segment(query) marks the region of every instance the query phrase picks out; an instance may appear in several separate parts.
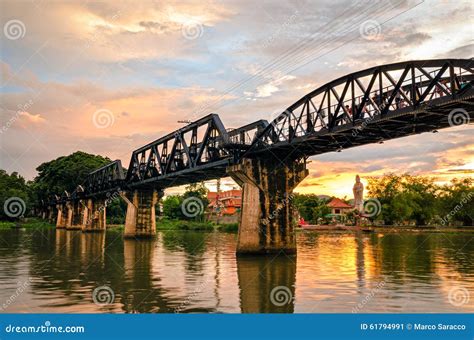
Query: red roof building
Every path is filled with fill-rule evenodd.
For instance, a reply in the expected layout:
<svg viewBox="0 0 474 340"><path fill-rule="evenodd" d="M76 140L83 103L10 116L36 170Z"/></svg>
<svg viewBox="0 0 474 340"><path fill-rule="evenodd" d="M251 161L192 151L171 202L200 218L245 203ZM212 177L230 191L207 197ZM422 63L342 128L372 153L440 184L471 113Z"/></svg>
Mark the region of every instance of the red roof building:
<svg viewBox="0 0 474 340"><path fill-rule="evenodd" d="M350 205L338 198L334 198L326 205L331 209L331 213L335 215L343 215L354 208Z"/></svg>
<svg viewBox="0 0 474 340"><path fill-rule="evenodd" d="M223 215L232 215L240 212L241 205L242 199L242 190L231 190L218 193L214 192L208 192L208 198L209 202L208 208L212 211L217 211Z"/></svg>

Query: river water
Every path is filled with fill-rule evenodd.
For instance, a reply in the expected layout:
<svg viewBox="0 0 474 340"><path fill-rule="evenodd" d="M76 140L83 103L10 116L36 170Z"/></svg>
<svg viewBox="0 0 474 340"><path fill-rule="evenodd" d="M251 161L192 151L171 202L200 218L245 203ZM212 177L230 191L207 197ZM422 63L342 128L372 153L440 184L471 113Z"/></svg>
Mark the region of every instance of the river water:
<svg viewBox="0 0 474 340"><path fill-rule="evenodd" d="M110 230L105 233L85 233L47 228L32 229L0 229L0 312L106 313L189 313L258 313L281 312L291 313L328 312L364 313L377 312L474 312L474 233L371 233L299 232L297 238L298 256L235 257L236 235L224 233L160 231L155 240L123 240L121 232Z"/></svg>

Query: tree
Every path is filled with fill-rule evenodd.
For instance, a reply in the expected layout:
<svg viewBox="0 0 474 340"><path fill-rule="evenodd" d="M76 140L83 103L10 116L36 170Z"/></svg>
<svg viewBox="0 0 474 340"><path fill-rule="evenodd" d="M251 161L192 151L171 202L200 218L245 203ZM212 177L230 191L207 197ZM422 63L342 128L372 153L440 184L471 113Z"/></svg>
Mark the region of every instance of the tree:
<svg viewBox="0 0 474 340"><path fill-rule="evenodd" d="M474 204L471 203L474 198L474 192L473 179L469 178L461 179L454 179L451 184L441 187L435 184L433 178L421 176L387 174L381 177L373 177L369 178L368 192L370 197L376 198L380 201L382 209L381 216L387 224L393 224L402 222L412 220L418 225L424 225L429 223L434 220L437 215L441 215L442 218L448 216L448 220L453 221L459 221L466 225L472 225L474 213Z"/></svg>
<svg viewBox="0 0 474 340"><path fill-rule="evenodd" d="M172 219L190 219L199 220L203 217L205 210L209 203L207 196L208 190L203 183L194 183L187 186L184 193L180 195L175 195L167 196L163 201L163 213L165 217Z"/></svg>
<svg viewBox="0 0 474 340"><path fill-rule="evenodd" d="M325 204L321 204L313 208L312 216L312 221L316 223L320 219L325 219L327 215L331 213L331 208L330 208Z"/></svg>
<svg viewBox="0 0 474 340"><path fill-rule="evenodd" d="M425 225L432 220L436 213L437 209L437 193L440 187L434 184L434 179L428 177L418 176L414 176L404 175L403 188L410 200L410 205L413 210L410 217L415 220L417 225Z"/></svg>
<svg viewBox="0 0 474 340"><path fill-rule="evenodd" d="M208 190L203 183L194 183L189 185L185 188L185 192L181 198L181 208L183 215L182 217L185 219L189 219L202 220L205 211L209 203L207 196Z"/></svg>
<svg viewBox="0 0 474 340"><path fill-rule="evenodd" d="M463 179L453 179L449 185L446 185L441 188L440 199L440 211L443 224L448 224L453 221L459 221L464 225L473 226L474 210L474 179L470 178L465 178Z"/></svg>
<svg viewBox="0 0 474 340"><path fill-rule="evenodd" d="M84 184L86 178L89 173L111 162L109 158L98 155L94 155L79 151L67 156L63 156L47 162L43 163L36 168L38 174L30 185L34 200L36 205L40 205L41 200L47 200L53 195L61 195L66 191L70 193L74 192L78 186ZM107 218L112 223L122 223L124 219L126 208L126 204L117 198L108 204L107 211Z"/></svg>
<svg viewBox="0 0 474 340"><path fill-rule="evenodd" d="M31 200L31 191L24 178L15 172L11 173L10 175L4 170L0 169L0 204L1 208L0 218L10 220L27 214L28 210L32 207ZM4 203L8 200L7 204Z"/></svg>
<svg viewBox="0 0 474 340"><path fill-rule="evenodd" d="M68 156L63 156L48 162L43 163L36 168L38 174L35 178L32 186L35 193L39 196L46 197L53 194L61 194L65 191L72 192L76 189L78 185L84 184L86 178L89 173L111 162L109 158L78 151Z"/></svg>
<svg viewBox="0 0 474 340"><path fill-rule="evenodd" d="M327 201L318 197L317 195L313 194L294 194L293 199L293 203L298 211L301 217L305 220L312 223L316 223L318 218L321 217L320 214L326 211L325 209ZM327 214L331 212L330 211L325 213Z"/></svg>
<svg viewBox="0 0 474 340"><path fill-rule="evenodd" d="M162 203L164 216L170 219L178 219L183 217L183 215L181 209L181 204L182 200L180 196L178 195L171 195L163 199Z"/></svg>

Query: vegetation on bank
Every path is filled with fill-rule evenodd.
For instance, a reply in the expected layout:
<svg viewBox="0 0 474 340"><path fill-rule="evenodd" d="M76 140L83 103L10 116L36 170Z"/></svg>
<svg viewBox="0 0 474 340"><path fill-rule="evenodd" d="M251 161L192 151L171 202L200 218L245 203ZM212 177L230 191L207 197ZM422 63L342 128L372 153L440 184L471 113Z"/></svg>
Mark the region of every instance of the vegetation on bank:
<svg viewBox="0 0 474 340"><path fill-rule="evenodd" d="M40 219L41 218L33 218L29 217L31 218L26 218L21 220L13 221L0 221L0 229L6 229L19 227L24 228L36 228L55 227L55 225L48 223L48 221Z"/></svg>
<svg viewBox="0 0 474 340"><path fill-rule="evenodd" d="M156 225L157 230L181 230L204 231L215 231L213 230L224 232L237 232L238 228L238 223L226 224L215 224L211 222L207 221L196 221L190 220L172 219L168 219L164 218L164 219L157 220Z"/></svg>
<svg viewBox="0 0 474 340"><path fill-rule="evenodd" d="M452 226L462 225L467 226L473 226L474 210L474 178L453 179L449 185L439 185L435 183L433 178L424 176L414 176L407 174L387 174L379 177L369 177L365 193L366 198L375 198L380 204L378 213L368 218L376 225L412 225L421 226L425 225ZM307 195L295 194L293 200L295 206L302 217L308 222L313 224L320 223L329 223L331 219L330 210L326 205L331 198L321 198L313 194ZM351 211L347 216L346 224L355 224L355 214Z"/></svg>
<svg viewBox="0 0 474 340"><path fill-rule="evenodd" d="M380 215L374 216L373 220L380 220L389 225L405 224L426 225L459 225L472 226L474 215L474 182L473 178L453 179L449 185L437 185L431 177L389 174L381 177L369 177L368 182L368 196L377 198L381 204Z"/></svg>

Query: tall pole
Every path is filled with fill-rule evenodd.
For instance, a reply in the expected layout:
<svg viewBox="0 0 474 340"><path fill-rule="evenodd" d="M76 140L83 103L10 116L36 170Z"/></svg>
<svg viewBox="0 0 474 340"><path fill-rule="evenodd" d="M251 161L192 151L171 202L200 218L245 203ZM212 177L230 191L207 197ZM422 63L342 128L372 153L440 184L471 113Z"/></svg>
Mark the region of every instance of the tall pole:
<svg viewBox="0 0 474 340"><path fill-rule="evenodd" d="M216 188L217 192L216 199L216 211L217 209L216 223L219 224L220 206L220 200L219 202L220 196L220 187L221 181L219 177L217 180Z"/></svg>

